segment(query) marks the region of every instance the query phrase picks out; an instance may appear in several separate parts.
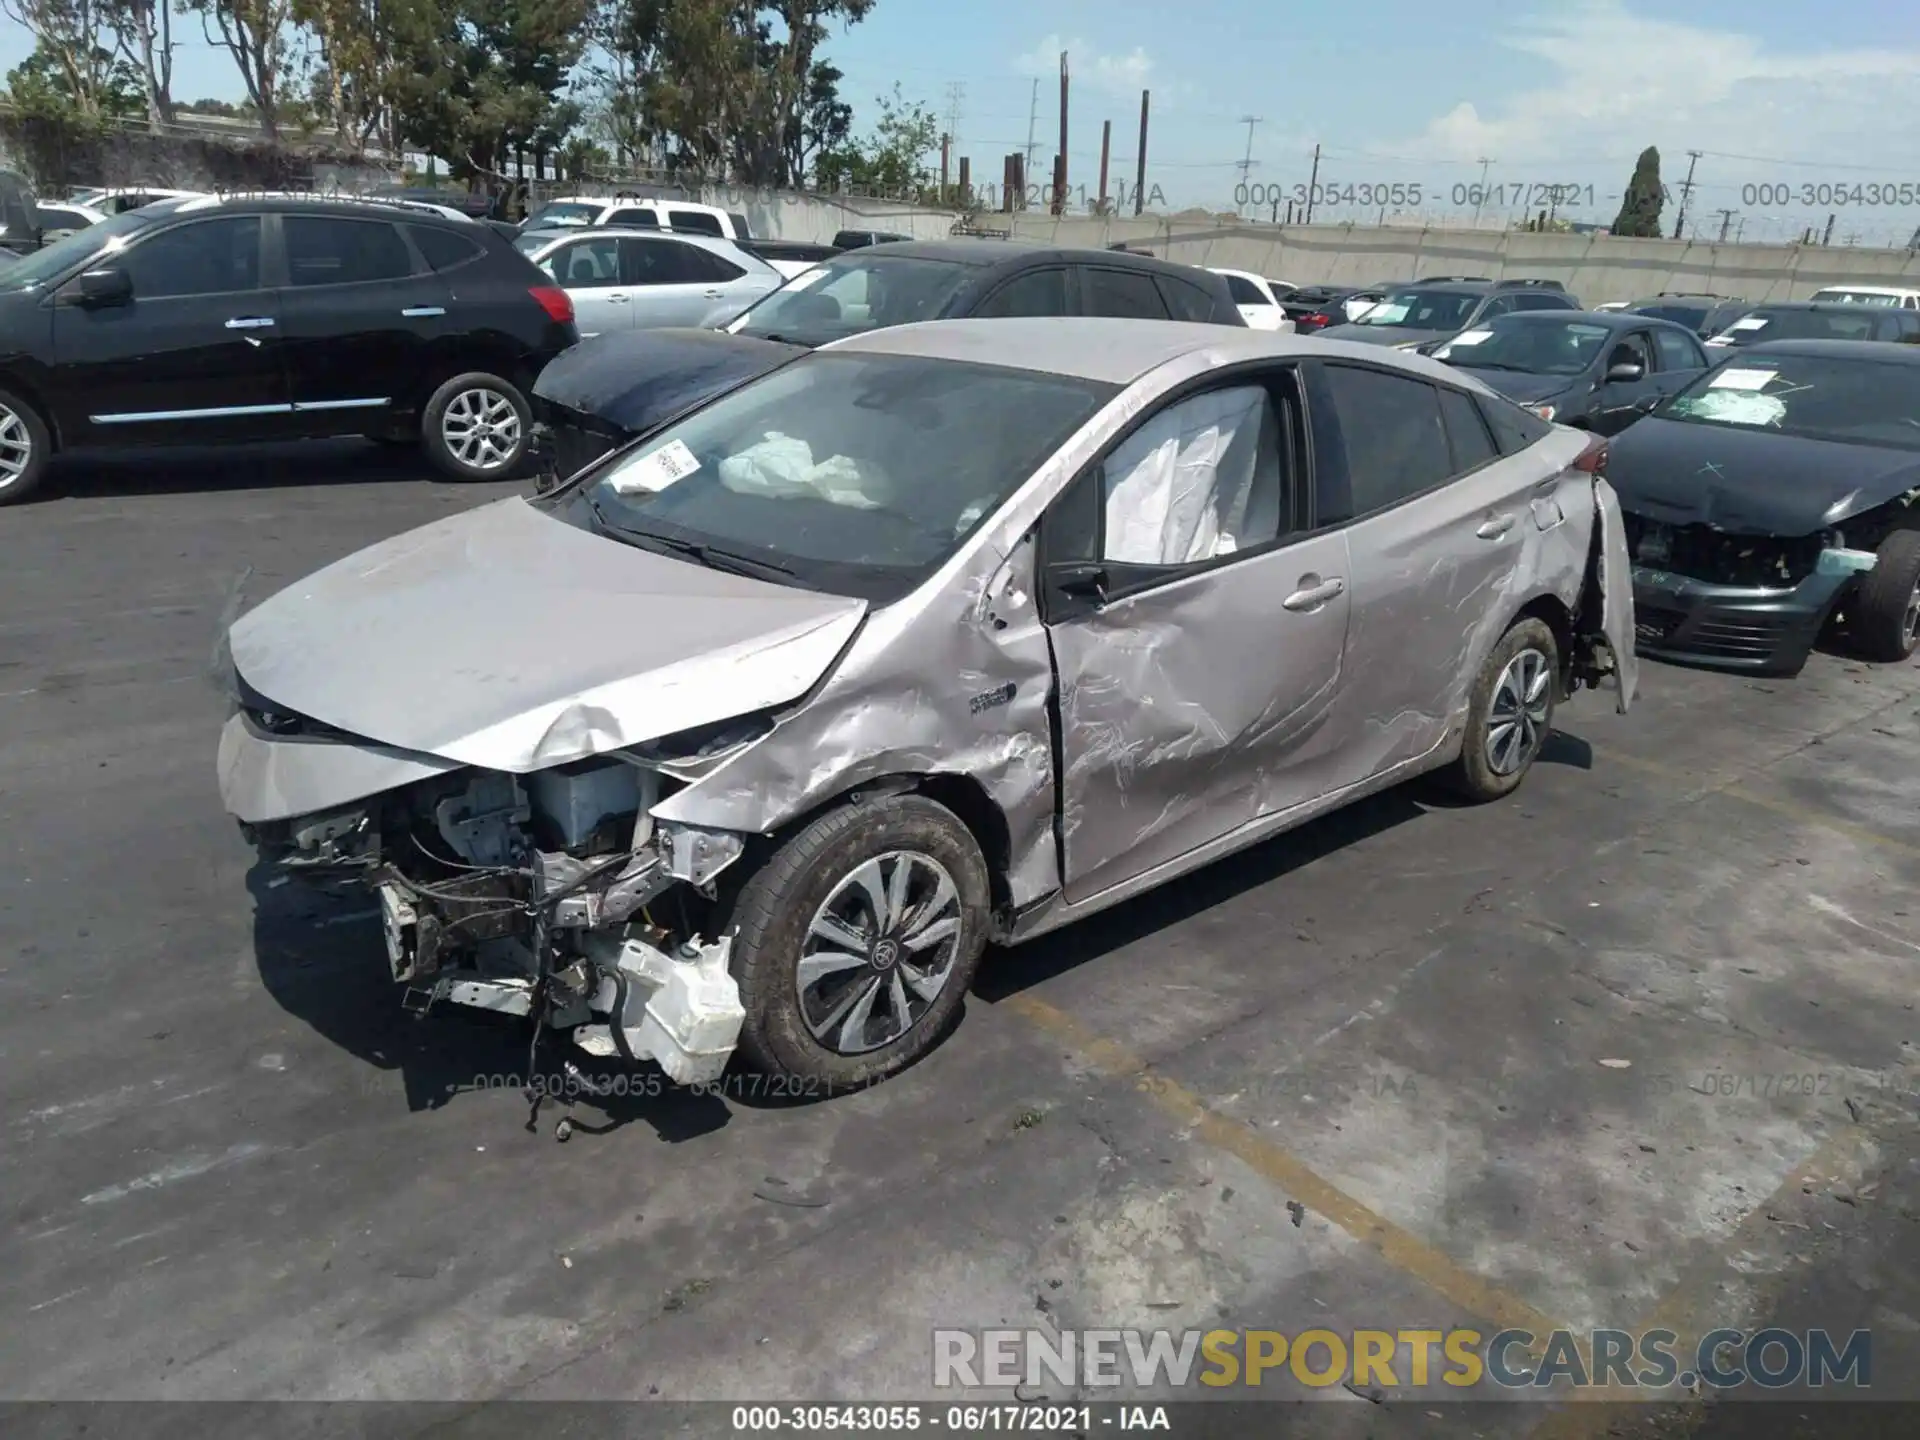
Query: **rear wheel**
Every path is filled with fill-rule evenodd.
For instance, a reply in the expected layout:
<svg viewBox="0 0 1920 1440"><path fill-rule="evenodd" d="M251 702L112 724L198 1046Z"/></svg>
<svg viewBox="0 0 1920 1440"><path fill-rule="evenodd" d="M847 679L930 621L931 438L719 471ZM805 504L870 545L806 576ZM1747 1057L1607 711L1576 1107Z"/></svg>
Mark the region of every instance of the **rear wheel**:
<svg viewBox="0 0 1920 1440"><path fill-rule="evenodd" d="M495 480L513 478L526 454L531 435L532 421L529 404L516 385L495 375L476 372L455 376L440 387L429 400L421 419L427 457L446 475L460 480Z"/></svg>
<svg viewBox="0 0 1920 1440"><path fill-rule="evenodd" d="M1901 662L1911 657L1920 641L1920 531L1900 530L1888 535L1878 547L1876 563L1861 581L1857 596L1848 607L1854 641L1869 658L1885 662Z"/></svg>
<svg viewBox="0 0 1920 1440"><path fill-rule="evenodd" d="M50 434L34 408L21 398L6 390L0 390L0 505L16 503L27 498L42 482L52 447Z"/></svg>
<svg viewBox="0 0 1920 1440"><path fill-rule="evenodd" d="M1544 621L1531 617L1518 620L1492 649L1472 688L1462 753L1450 778L1455 789L1471 800L1488 801L1506 796L1519 787L1551 732L1558 687L1559 659L1554 632Z"/></svg>
<svg viewBox="0 0 1920 1440"><path fill-rule="evenodd" d="M937 1042L963 1001L984 948L990 904L987 868L972 835L950 810L920 795L899 795L853 804L823 815L786 842L743 886L731 903L732 966L746 1014L738 1046L742 1058L761 1071L841 1090L879 1080L912 1062Z"/></svg>

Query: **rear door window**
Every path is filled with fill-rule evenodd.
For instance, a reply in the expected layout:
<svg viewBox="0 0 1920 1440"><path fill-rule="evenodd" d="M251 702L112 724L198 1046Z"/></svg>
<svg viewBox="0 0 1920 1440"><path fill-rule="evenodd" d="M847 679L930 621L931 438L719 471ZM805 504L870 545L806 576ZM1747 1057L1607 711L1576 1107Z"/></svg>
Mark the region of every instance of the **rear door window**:
<svg viewBox="0 0 1920 1440"><path fill-rule="evenodd" d="M672 229L724 238L724 228L718 216L702 211L682 207L666 206L664 210L667 226Z"/></svg>
<svg viewBox="0 0 1920 1440"><path fill-rule="evenodd" d="M480 256L483 252L481 245L473 238L437 227L416 225L406 227L416 247L434 272L448 270Z"/></svg>
<svg viewBox="0 0 1920 1440"><path fill-rule="evenodd" d="M1082 271L1084 313L1091 316L1164 320L1170 318L1167 307L1149 274L1096 267L1088 267Z"/></svg>
<svg viewBox="0 0 1920 1440"><path fill-rule="evenodd" d="M1327 388L1344 441L1355 517L1384 509L1437 487L1453 474L1452 452L1441 414L1438 387L1426 381L1348 365L1332 364L1323 369Z"/></svg>
<svg viewBox="0 0 1920 1440"><path fill-rule="evenodd" d="M1225 278L1234 303L1240 305L1266 305L1271 303L1266 294L1250 280L1240 275L1226 275Z"/></svg>
<svg viewBox="0 0 1920 1440"><path fill-rule="evenodd" d="M985 300L974 313L978 318L1037 317L1065 316L1069 314L1065 268L1056 266L1028 271L1004 283Z"/></svg>
<svg viewBox="0 0 1920 1440"><path fill-rule="evenodd" d="M619 241L613 236L598 236L569 243L549 254L539 265L563 288L584 289L615 286L622 283Z"/></svg>
<svg viewBox="0 0 1920 1440"><path fill-rule="evenodd" d="M1480 396L1478 403L1502 455L1516 455L1552 432L1552 426L1512 401L1496 396Z"/></svg>
<svg viewBox="0 0 1920 1440"><path fill-rule="evenodd" d="M1663 328L1652 331L1661 371L1671 371L1704 368L1707 362L1702 348L1689 336L1678 331Z"/></svg>
<svg viewBox="0 0 1920 1440"><path fill-rule="evenodd" d="M1498 458L1498 452L1479 409L1470 395L1441 386L1439 392L1442 415L1451 447L1454 474L1464 473Z"/></svg>
<svg viewBox="0 0 1920 1440"><path fill-rule="evenodd" d="M334 217L287 215L281 220L289 283L295 287L387 281L406 278L412 274L413 259L396 226L388 222Z"/></svg>
<svg viewBox="0 0 1920 1440"><path fill-rule="evenodd" d="M1162 275L1155 278L1173 320L1211 324L1217 320L1215 297L1200 286L1175 276Z"/></svg>
<svg viewBox="0 0 1920 1440"><path fill-rule="evenodd" d="M705 257L697 247L679 244L669 239L642 239L629 237L618 241L624 283L645 286L709 283L708 274L694 257Z"/></svg>

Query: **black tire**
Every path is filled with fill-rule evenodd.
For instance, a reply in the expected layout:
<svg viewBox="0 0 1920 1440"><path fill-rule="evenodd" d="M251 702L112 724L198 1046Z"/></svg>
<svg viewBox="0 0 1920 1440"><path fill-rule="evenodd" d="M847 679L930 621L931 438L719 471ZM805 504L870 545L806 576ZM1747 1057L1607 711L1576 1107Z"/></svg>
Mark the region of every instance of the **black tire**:
<svg viewBox="0 0 1920 1440"><path fill-rule="evenodd" d="M923 1055L942 1037L969 990L985 944L990 912L990 887L986 865L972 834L950 810L923 796L907 793L858 802L827 812L789 839L749 877L732 898L721 928L732 936L731 965L745 1013L737 1054L749 1066L768 1075L786 1077L829 1092L857 1088L889 1076ZM888 883L896 872L885 861L904 852L934 862L953 884L953 905L927 909L939 894L938 877L915 861L903 925L869 924L878 915L853 877L872 861ZM810 943L831 954L856 952L812 936L815 919L832 900L831 918L859 915L866 946L860 966L835 966L801 984L800 965ZM858 1040L885 1042L852 1054L817 1037L816 1028L839 1041L868 989L873 991ZM949 939L936 940L917 952L899 937L943 925L947 913L958 922ZM924 985L937 968L945 977L929 1000L907 986L917 976ZM897 1023L895 996L908 999L905 1030L886 1038ZM925 965L908 958L918 953L932 957Z"/></svg>
<svg viewBox="0 0 1920 1440"><path fill-rule="evenodd" d="M43 481L52 450L51 434L36 410L29 402L10 391L0 388L0 505L19 503L34 493Z"/></svg>
<svg viewBox="0 0 1920 1440"><path fill-rule="evenodd" d="M1519 787L1551 732L1560 684L1560 661L1554 632L1543 620L1527 617L1510 627L1486 658L1473 685L1461 755L1448 776L1452 788L1471 801L1483 802L1503 798ZM1526 683L1534 701L1524 707L1527 718L1512 732L1499 729L1513 723L1505 717L1515 714L1511 683ZM1517 753L1501 753L1495 743L1504 732L1519 747ZM1521 659L1529 654L1536 658L1530 663ZM1534 692L1542 678L1545 689Z"/></svg>
<svg viewBox="0 0 1920 1440"><path fill-rule="evenodd" d="M482 372L468 372L451 378L437 389L422 412L421 435L426 456L442 473L455 480L504 480L516 477L526 457L532 429L532 410L518 386L499 376ZM486 431L495 442L509 441L506 458L483 463L464 458L448 433L449 413L456 410L474 415L474 428ZM472 455L487 454L486 446L475 445ZM497 407L496 401L504 401L512 416Z"/></svg>
<svg viewBox="0 0 1920 1440"><path fill-rule="evenodd" d="M1856 596L1847 607L1853 641L1868 659L1893 663L1910 659L1920 641L1920 530L1898 530L1886 536L1878 547L1876 564L1861 580Z"/></svg>

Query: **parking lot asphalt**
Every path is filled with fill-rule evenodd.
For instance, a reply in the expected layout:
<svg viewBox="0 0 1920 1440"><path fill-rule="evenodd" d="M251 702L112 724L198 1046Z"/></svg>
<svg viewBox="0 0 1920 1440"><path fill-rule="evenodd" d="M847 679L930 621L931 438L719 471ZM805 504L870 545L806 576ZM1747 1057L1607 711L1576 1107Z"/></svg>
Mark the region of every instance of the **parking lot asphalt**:
<svg viewBox="0 0 1920 1440"><path fill-rule="evenodd" d="M1758 681L1647 664L1633 714L1583 694L1518 796L1462 808L1424 784L1390 792L1029 947L990 955L958 1030L922 1065L871 1091L822 1103L644 1093L574 1110L581 1130L556 1145L552 1104L527 1128L525 1035L483 1018L403 1016L370 908L249 885L251 855L217 801L212 758L224 707L207 674L223 617L359 545L507 491L431 483L409 459L349 443L232 454L125 455L62 471L47 501L0 512L0 1198L0 1397L31 1398L929 1398L934 1326L1409 1328L1751 1325L1769 1316L1874 1329L1876 1390L1920 1393L1912 1100L1920 1079L1914 880L1920 876L1920 668L1879 668L1824 651L1798 679ZM1603 1406L1432 1409L1430 1392L1310 1390L1289 1379L1267 1392L1300 1405L1289 1434L1605 1434Z"/></svg>

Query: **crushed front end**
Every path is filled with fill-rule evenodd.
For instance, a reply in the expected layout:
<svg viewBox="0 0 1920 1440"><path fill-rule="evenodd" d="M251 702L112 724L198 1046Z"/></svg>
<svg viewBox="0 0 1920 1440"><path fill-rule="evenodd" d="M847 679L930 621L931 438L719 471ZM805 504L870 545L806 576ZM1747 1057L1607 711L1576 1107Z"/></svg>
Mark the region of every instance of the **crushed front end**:
<svg viewBox="0 0 1920 1440"><path fill-rule="evenodd" d="M1636 643L1640 653L1700 665L1770 674L1799 672L1844 593L1875 562L1874 550L1851 548L1838 530L1794 537L1732 534L1704 524L1668 525L1630 512L1624 516L1633 568Z"/></svg>
<svg viewBox="0 0 1920 1440"><path fill-rule="evenodd" d="M697 1085L718 1079L734 1048L744 1016L717 923L716 878L745 848L742 836L655 821L650 807L765 730L749 722L519 775L444 764L333 731L256 701L240 707L223 732L220 759L222 791L264 864L296 880L364 886L378 898L390 968L415 1012L443 1002L530 1018L599 1057L654 1062L676 1083ZM347 803L288 815L288 804L324 791L328 777L349 790L406 777Z"/></svg>

